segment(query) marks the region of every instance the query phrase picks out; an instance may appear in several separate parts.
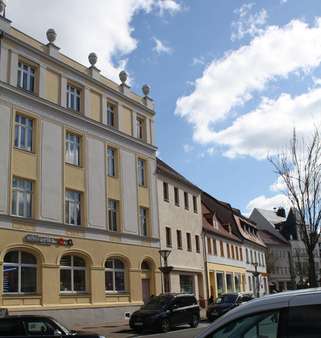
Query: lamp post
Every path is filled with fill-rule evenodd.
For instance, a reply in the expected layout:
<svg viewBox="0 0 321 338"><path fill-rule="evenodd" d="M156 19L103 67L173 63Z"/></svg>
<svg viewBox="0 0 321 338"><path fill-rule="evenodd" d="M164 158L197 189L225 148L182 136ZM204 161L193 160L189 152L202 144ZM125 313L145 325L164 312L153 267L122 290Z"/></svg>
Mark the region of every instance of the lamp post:
<svg viewBox="0 0 321 338"><path fill-rule="evenodd" d="M164 284L164 286L162 282L162 292L166 292L164 293L170 292L170 284L169 279L170 273L173 269L173 267L172 266L168 266L168 262L167 260L171 252L170 250L159 250L159 253L164 262L164 264L162 267L162 259L161 262L161 267L159 268L163 275Z"/></svg>
<svg viewBox="0 0 321 338"><path fill-rule="evenodd" d="M255 296L259 297L260 293L260 287L259 278L260 274L257 269L258 267L258 263L256 262L254 263L253 263L255 271L253 272L252 273L256 280L256 291L257 295Z"/></svg>

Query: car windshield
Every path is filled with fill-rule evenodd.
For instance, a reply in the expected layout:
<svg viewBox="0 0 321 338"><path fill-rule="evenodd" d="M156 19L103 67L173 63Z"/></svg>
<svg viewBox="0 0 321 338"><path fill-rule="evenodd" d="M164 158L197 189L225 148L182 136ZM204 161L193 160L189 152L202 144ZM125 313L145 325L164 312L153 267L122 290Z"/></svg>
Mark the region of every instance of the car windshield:
<svg viewBox="0 0 321 338"><path fill-rule="evenodd" d="M68 329L60 323L55 320L52 321L59 327L60 331L62 331L62 333L66 334L66 335L74 333L73 332L73 331Z"/></svg>
<svg viewBox="0 0 321 338"><path fill-rule="evenodd" d="M169 303L172 299L172 297L168 296L159 296L151 298L149 302L144 306L142 307L145 309L160 309L162 308Z"/></svg>
<svg viewBox="0 0 321 338"><path fill-rule="evenodd" d="M235 303L236 299L237 299L237 295L228 294L217 298L215 302L216 304L229 303Z"/></svg>

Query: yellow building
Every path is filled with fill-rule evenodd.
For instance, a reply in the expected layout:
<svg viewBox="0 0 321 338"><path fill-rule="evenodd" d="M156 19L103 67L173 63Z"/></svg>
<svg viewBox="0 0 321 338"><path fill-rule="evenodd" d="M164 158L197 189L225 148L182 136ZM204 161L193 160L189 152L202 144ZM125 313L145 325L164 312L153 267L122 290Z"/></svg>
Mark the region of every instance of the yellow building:
<svg viewBox="0 0 321 338"><path fill-rule="evenodd" d="M97 57L93 52L89 56L89 67L79 64L61 53L55 43L56 35L53 29L47 31L48 44L44 44L12 27L11 22L0 14L0 263L0 307L6 307L11 312L46 312L71 324L119 319L139 305L152 294L160 293L159 252L159 233L155 171L156 167L154 131L154 102L148 97L149 87L143 86L143 96L135 95L126 84L126 73L121 72L119 85L102 76L96 66Z"/></svg>

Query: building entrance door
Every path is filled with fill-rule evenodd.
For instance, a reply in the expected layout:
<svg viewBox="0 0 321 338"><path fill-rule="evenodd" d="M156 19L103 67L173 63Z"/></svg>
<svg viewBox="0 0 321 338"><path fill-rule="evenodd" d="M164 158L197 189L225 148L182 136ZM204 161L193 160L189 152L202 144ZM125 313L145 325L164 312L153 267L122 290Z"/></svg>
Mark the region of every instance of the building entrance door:
<svg viewBox="0 0 321 338"><path fill-rule="evenodd" d="M150 296L150 279L145 278L143 279L142 280L142 290L143 302L146 304L150 298L151 294Z"/></svg>

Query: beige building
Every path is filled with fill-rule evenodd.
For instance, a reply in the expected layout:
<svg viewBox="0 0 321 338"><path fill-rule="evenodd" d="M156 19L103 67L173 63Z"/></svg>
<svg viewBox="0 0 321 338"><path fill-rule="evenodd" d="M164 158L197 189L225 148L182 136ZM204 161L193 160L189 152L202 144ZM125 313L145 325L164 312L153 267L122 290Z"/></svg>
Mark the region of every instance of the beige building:
<svg viewBox="0 0 321 338"><path fill-rule="evenodd" d="M102 76L95 66L97 58L93 53L89 55L89 67L79 64L61 53L56 45L56 34L52 29L47 32L48 43L40 42L13 27L10 21L0 15L0 271L0 307L7 307L11 313L29 312L45 312L63 320L69 318L69 324L120 319L152 294L158 294L161 289L159 266L159 232L155 170L156 166L154 130L154 102L148 97L149 87L143 86L144 97L134 94L126 84L126 73L120 73L121 85L117 84Z"/></svg>
<svg viewBox="0 0 321 338"><path fill-rule="evenodd" d="M157 183L159 214L160 234L161 246L162 250L170 250L170 254L168 258L168 265L173 268L169 276L169 281L163 279L163 290L177 293L181 292L195 294L196 298L200 300L205 299L205 292L204 265L202 235L202 215L200 190L164 162L158 159L157 162Z"/></svg>

